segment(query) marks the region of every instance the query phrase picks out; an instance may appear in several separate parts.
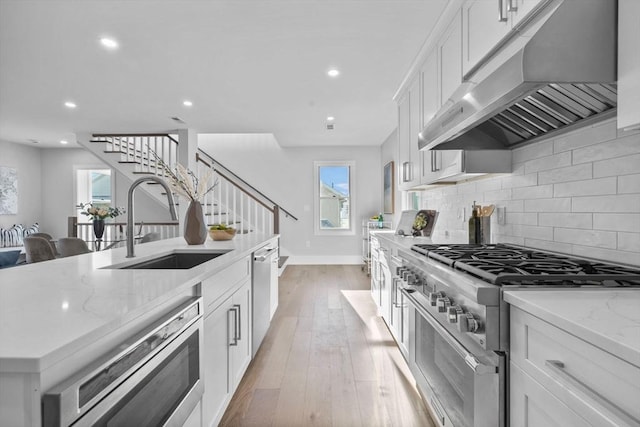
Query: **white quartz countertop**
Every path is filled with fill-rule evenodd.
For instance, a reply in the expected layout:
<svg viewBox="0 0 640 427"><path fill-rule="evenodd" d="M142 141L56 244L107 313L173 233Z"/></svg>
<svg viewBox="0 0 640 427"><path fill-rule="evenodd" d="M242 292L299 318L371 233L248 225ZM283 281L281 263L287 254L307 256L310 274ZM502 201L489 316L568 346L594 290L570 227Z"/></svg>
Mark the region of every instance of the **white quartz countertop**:
<svg viewBox="0 0 640 427"><path fill-rule="evenodd" d="M415 244L426 244L433 243L430 237L425 237L401 236L388 231L383 230L377 231L372 230L371 234L375 236L381 240L385 240L397 246L399 246L405 249L410 249L411 246Z"/></svg>
<svg viewBox="0 0 640 427"><path fill-rule="evenodd" d="M576 289L556 290L516 290L503 292L505 301L570 333L640 368L640 290L628 289L613 290L609 289L580 290Z"/></svg>
<svg viewBox="0 0 640 427"><path fill-rule="evenodd" d="M126 258L126 248L103 251L0 270L0 372L38 372L51 366L79 347L111 332L129 320L143 314L148 309L167 300L254 251L278 236L252 233L245 235L238 235L231 241L213 241L208 238L204 245L187 245L182 237L135 245L136 258ZM229 250L229 252L193 268L184 270L128 270L103 268L111 265L132 264L176 251L192 251L197 252Z"/></svg>

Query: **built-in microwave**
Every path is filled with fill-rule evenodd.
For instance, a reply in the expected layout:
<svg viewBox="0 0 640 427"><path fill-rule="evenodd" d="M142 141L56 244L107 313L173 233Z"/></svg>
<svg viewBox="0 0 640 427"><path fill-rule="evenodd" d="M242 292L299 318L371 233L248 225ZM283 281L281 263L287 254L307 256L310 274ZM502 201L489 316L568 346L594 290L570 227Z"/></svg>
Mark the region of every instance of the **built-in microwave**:
<svg viewBox="0 0 640 427"><path fill-rule="evenodd" d="M182 304L158 322L128 340L112 352L46 392L43 397L43 427L74 426L181 426L201 399L203 392L202 370L200 365L202 346L202 298L197 298Z"/></svg>

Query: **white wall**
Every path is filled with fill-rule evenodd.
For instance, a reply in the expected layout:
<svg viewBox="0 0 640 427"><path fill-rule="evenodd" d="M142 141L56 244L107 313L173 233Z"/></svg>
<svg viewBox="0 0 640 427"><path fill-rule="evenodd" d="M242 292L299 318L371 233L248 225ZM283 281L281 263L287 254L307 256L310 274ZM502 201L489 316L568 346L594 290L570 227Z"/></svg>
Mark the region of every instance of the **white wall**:
<svg viewBox="0 0 640 427"><path fill-rule="evenodd" d="M381 147L381 163L380 168L383 169L385 165L394 160L394 184L395 188L394 201L394 213L390 215L385 213L384 217L384 221L392 221L394 230L397 227L402 209L402 193L397 188L399 183L397 181L398 173L399 143L398 145L397 129L393 129L395 130L386 138ZM380 185L383 185L382 181Z"/></svg>
<svg viewBox="0 0 640 427"><path fill-rule="evenodd" d="M17 169L18 185L18 210L16 215L0 215L0 227L4 228L8 228L15 224L22 224L26 227L31 225L36 222L41 223L43 211L41 185L41 162L40 149L27 145L8 142L0 141L0 165Z"/></svg>
<svg viewBox="0 0 640 427"><path fill-rule="evenodd" d="M517 149L513 151L514 168L512 174L483 179L421 192L421 207L438 210L440 215L434 231L436 241L468 242L467 221L474 200L483 205L492 204L506 209L506 223L499 226L495 212L491 219L492 242L507 242L583 256L640 265L640 132L618 133L614 119L596 125ZM463 207L466 214L459 220L457 215Z"/></svg>
<svg viewBox="0 0 640 427"><path fill-rule="evenodd" d="M38 221L41 230L56 237L67 236L67 217L75 214L75 197L74 172L76 168L101 168L108 167L90 152L81 148L38 148L22 144L0 141L0 165L16 168L18 175L18 215L0 215L0 227L7 228L14 224L20 223L26 226ZM158 209L159 203L141 191L136 191L136 221L165 221L169 219L169 215L165 208ZM115 173L115 206L127 207L127 191L131 182L123 174ZM120 222L126 222L126 215L116 218ZM86 216L79 219L86 220Z"/></svg>
<svg viewBox="0 0 640 427"><path fill-rule="evenodd" d="M271 134L236 135L202 135L198 138L199 147L300 219L296 221L281 216L281 243L283 254L291 256L290 263L347 263L358 264L362 262L362 239L361 220L382 211L382 170L380 156L380 147L325 147L281 148ZM355 190L356 198L355 225L355 236L314 236L314 210L313 161L356 161Z"/></svg>
<svg viewBox="0 0 640 427"><path fill-rule="evenodd" d="M42 199L44 206L56 206L55 214L47 214L42 219L40 229L58 237L67 235L67 217L75 215L75 195L74 176L76 168L105 168L109 167L89 151L82 148L46 148L41 150L42 166ZM135 221L165 221L170 219L167 208L159 208L160 204L142 191L137 190L135 196ZM126 176L116 172L115 177L115 199L112 205L119 207L127 207L127 192L131 182ZM116 222L126 222L126 215L116 217ZM80 222L87 221L87 216L78 217Z"/></svg>

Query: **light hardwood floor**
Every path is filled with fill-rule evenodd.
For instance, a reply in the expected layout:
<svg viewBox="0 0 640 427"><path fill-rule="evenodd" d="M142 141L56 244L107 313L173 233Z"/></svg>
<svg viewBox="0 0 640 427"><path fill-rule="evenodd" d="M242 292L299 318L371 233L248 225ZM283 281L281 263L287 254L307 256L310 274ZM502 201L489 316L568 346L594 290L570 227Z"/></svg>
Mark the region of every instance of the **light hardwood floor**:
<svg viewBox="0 0 640 427"><path fill-rule="evenodd" d="M376 315L376 309L370 295L369 279L358 266L315 265L311 266L288 266L280 279L279 307L260 349L249 367L220 424L224 426L304 426L311 425L334 426L434 426L415 388L413 379L405 362L382 319Z"/></svg>

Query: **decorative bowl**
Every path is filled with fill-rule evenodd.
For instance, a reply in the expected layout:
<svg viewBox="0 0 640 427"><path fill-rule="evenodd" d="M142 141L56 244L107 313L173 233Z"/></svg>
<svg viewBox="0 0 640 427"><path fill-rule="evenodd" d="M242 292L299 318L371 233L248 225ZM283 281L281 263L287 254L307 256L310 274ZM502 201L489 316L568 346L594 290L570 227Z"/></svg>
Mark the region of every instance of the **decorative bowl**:
<svg viewBox="0 0 640 427"><path fill-rule="evenodd" d="M230 228L231 229L219 230L208 230L209 235L213 241L220 241L229 240L233 239L236 234L236 229Z"/></svg>

